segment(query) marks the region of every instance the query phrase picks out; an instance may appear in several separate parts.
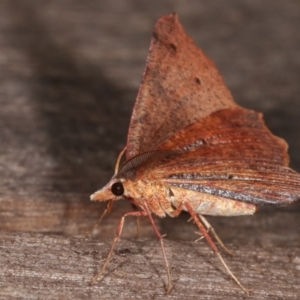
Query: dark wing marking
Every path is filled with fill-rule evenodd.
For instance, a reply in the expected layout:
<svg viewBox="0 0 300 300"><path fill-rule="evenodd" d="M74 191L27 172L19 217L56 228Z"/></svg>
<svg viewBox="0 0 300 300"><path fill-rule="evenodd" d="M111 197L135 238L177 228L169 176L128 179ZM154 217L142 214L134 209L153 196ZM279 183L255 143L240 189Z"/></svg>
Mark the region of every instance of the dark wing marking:
<svg viewBox="0 0 300 300"><path fill-rule="evenodd" d="M179 173L171 174L163 181L172 186L176 186L181 188L188 189L219 196L226 198L252 203L260 205L267 204L278 205L286 205L300 199L300 175L289 168L281 166L272 165L262 162L245 161L241 162L227 160L225 161L219 161L211 163L201 170L197 173Z"/></svg>

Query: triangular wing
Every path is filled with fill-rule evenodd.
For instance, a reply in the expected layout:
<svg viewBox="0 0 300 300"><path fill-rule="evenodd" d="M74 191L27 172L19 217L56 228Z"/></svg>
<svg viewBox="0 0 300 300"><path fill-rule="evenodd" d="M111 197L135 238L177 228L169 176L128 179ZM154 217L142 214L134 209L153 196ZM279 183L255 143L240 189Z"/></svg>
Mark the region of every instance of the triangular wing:
<svg viewBox="0 0 300 300"><path fill-rule="evenodd" d="M155 26L144 73L132 115L128 133L126 156L127 160L144 152L153 150L174 133L199 119L205 117L218 110L237 106L234 102L231 94L227 88L214 64L194 43L191 38L187 35L179 22L176 14L170 14L159 19Z"/></svg>

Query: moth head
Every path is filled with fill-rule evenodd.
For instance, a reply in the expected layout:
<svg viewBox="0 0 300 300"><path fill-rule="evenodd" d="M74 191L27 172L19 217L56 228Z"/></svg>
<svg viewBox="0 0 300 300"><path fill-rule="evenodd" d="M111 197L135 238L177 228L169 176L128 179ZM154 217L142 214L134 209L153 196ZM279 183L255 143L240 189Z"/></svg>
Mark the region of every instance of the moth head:
<svg viewBox="0 0 300 300"><path fill-rule="evenodd" d="M112 178L103 188L97 191L89 197L93 201L101 201L116 200L120 199L124 196L126 183L124 179L117 178Z"/></svg>

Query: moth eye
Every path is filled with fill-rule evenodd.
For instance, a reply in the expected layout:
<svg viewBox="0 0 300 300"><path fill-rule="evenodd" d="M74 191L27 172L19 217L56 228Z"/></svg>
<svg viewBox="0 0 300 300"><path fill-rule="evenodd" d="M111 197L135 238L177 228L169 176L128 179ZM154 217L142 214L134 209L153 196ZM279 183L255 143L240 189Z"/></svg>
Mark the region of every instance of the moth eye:
<svg viewBox="0 0 300 300"><path fill-rule="evenodd" d="M115 182L111 187L111 189L112 193L116 196L120 196L124 194L124 188L122 182Z"/></svg>

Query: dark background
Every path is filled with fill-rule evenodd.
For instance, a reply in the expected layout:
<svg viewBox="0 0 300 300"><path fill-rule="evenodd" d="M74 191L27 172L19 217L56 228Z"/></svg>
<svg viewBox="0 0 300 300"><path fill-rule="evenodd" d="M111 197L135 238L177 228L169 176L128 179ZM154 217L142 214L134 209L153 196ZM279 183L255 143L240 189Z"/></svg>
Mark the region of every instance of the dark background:
<svg viewBox="0 0 300 300"><path fill-rule="evenodd" d="M54 256L59 254L51 245L56 238L63 244L75 243L76 251L92 243L96 253L103 250L97 243L103 242L104 257L118 219L130 206L125 203L117 203L113 211L86 241L81 236L97 222L104 206L89 202L89 195L108 181L113 172L115 158L124 145L130 116L143 70L154 23L163 14L177 12L187 32L217 65L237 103L245 107L263 112L266 123L273 133L286 139L289 144L291 167L300 172L300 84L300 4L298 0L282 1L241 1L237 0L189 1L149 1L129 0L107 1L24 1L0 0L0 219L2 260L1 270L7 270L2 279L0 297L19 297L78 298L97 298L103 294L104 281L86 293L88 279L95 273L100 262L99 256L87 253L91 266L86 272L78 262L78 272L86 273L80 284L80 294L62 291L67 275L63 275L55 288L41 275L28 275L33 268L32 257L35 248L28 249L28 239L39 244L44 238ZM244 253L264 249L267 262L280 253L299 265L282 262L279 268L288 272L274 279L273 284L262 284L259 276L265 277L273 266L269 265L250 271L253 276L248 288L270 293L257 293L257 300L268 295L273 299L282 299L280 285L285 286L284 299L298 299L300 279L299 227L300 205L295 204L283 209L264 208L253 217L219 218L210 219L224 242ZM157 220L160 231L168 234L166 242L170 250L185 256L196 237L192 225L186 223L188 216L184 214L180 218ZM125 298L137 293L128 283L109 274L111 281L106 283L105 291L120 288L124 293L117 296ZM232 300L233 295L242 295L225 273L213 268L214 273L203 277L219 276ZM157 245L147 221L142 221L140 245ZM135 220L128 220L125 225L124 243L139 249L134 240ZM158 291L154 299L163 293L164 272L157 279L159 284L147 289L142 282L137 294L144 297L144 290ZM43 258L37 254L35 258L36 270L51 269L51 260L42 267L39 263ZM198 258L199 267L205 256L205 243L198 243ZM250 267L254 260L243 261L241 257L229 259ZM28 265L15 262L27 250ZM206 294L217 299L215 287L212 282ZM39 288L32 289L32 281L38 283L42 277L44 295ZM157 247L158 257L154 267L164 267ZM283 284L280 280L292 276L288 284ZM170 297L180 296L178 284L177 289ZM200 294L195 286L190 297Z"/></svg>

